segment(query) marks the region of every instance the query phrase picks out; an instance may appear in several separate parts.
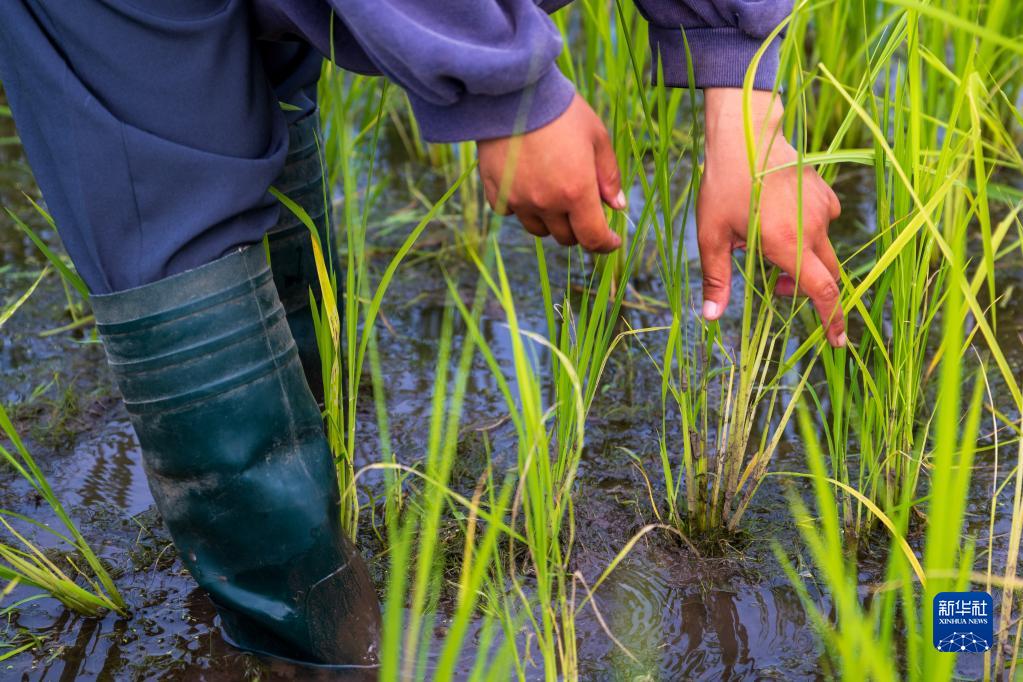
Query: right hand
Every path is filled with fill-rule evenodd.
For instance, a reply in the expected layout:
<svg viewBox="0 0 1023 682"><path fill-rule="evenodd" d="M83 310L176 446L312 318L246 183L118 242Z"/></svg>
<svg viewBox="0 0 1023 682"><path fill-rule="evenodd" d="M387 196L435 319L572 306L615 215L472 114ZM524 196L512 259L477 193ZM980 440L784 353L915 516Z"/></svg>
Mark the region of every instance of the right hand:
<svg viewBox="0 0 1023 682"><path fill-rule="evenodd" d="M621 246L621 238L608 228L601 201L618 210L624 209L626 204L620 183L620 171L606 128L585 101L577 94L569 107L560 117L540 128L524 134L478 141L479 170L489 204L502 215L515 214L528 232L538 237L553 236L558 243L567 246L579 244L588 251L607 254Z"/></svg>
<svg viewBox="0 0 1023 682"><path fill-rule="evenodd" d="M799 155L780 132L783 112L779 98L764 90L752 93L751 109L757 154L757 168L784 167L765 176L760 194L760 243L764 257L784 271L778 280L776 293L790 296L797 292L810 298L820 316L828 342L836 348L846 345L845 321L840 301L840 265L827 234L829 223L840 216L841 206L837 196L811 166L794 167ZM733 248L745 248L753 184L745 144L742 89L705 89L706 149L705 169L697 205L697 232L704 282L703 316L708 320L717 320L730 302Z"/></svg>

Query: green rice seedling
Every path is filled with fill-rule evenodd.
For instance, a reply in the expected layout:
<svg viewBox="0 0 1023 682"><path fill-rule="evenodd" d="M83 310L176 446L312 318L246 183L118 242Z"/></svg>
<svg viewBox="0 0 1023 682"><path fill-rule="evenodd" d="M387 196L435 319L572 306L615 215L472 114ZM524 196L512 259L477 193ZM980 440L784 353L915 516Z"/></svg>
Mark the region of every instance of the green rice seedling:
<svg viewBox="0 0 1023 682"><path fill-rule="evenodd" d="M517 399L477 326L463 307L463 315L499 384L518 434L516 495L512 509L513 529L522 528L522 537L508 537L508 576L518 597L518 608L508 604L506 622L514 622L513 613L525 613L536 639L546 679L575 679L579 673L574 625L576 613L576 582L570 571L573 531L572 488L584 441L585 423L610 352L624 336L617 328L629 278L643 255L646 234L642 224L632 235L626 235L625 216L614 214L611 224L627 245L618 255L595 257L578 297L571 295L572 268L584 266L586 259L569 254L566 292L557 296L548 271L548 259L541 241L536 241L538 273L547 327L546 338L521 328L500 251L492 237L488 239L496 261L491 267L482 256L470 254L480 270L484 282L505 313L511 342ZM626 48L617 47L614 58L603 61L598 72L614 75L615 93L607 97L603 81L591 80L588 93L597 109L611 107L616 137L630 114L625 112L625 80L633 75ZM612 47L610 8L593 2L582 5L584 36L591 46L586 51L588 66L597 66L595 44ZM544 408L543 391L547 383L533 359L533 349L550 357L549 383L553 391L552 405ZM512 560L520 543L528 550L531 578L527 589ZM631 160L623 169L623 186L628 187L642 165ZM565 12L556 19L567 34L572 15ZM566 53L561 57L567 72L577 68Z"/></svg>
<svg viewBox="0 0 1023 682"><path fill-rule="evenodd" d="M0 307L0 328L26 303L38 287L51 271L47 266L39 274L27 290L16 299Z"/></svg>
<svg viewBox="0 0 1023 682"><path fill-rule="evenodd" d="M409 475L424 484L415 505L407 504L401 516L392 515L388 521L389 571L386 591L381 648L381 679L457 680L468 650L466 638L475 617L480 639L470 659L472 680L509 679L517 662L515 639L498 640L504 626L497 613L481 609L482 598L497 600L500 586L498 547L504 535L511 532L504 522L514 489L512 477L498 485L490 468L469 501L448 488L451 470L458 455L459 430L466 387L476 349L473 337L467 338L459 351L456 371L449 391L449 366L452 353L453 306L448 306L443 320L436 368L427 450L423 468ZM442 514L453 502L467 513L461 563L444 637L435 636L442 590L440 549L438 540ZM470 316L478 322L483 297L478 296ZM390 487L387 494L403 494L396 488ZM370 467L398 467L402 466L382 464Z"/></svg>
<svg viewBox="0 0 1023 682"><path fill-rule="evenodd" d="M505 636L514 639L519 621L524 618L535 640L544 679L577 679L579 674L575 622L580 608L590 601L576 596L585 583L571 568L574 522L572 491L585 439L585 422L610 353L625 336L643 331L615 330L625 292L624 280L617 280L612 258L597 258L588 284L584 288L578 304L566 293L557 305L542 245L537 246L539 273L548 326L548 338L522 327L496 238L497 230L492 230L487 254L494 253L491 266L486 255L475 260L488 291L503 308L508 329L514 377L506 377L481 330L475 315L456 299L456 305L497 382L517 434L515 494L510 507L511 531L507 535L507 582L512 586L514 599L505 601ZM642 251L642 233L630 247L626 279ZM516 565L517 545L528 553L528 580ZM534 353L550 354L550 379L544 378ZM552 403L546 406L543 397L547 384L552 390ZM517 674L523 680L533 676L521 663Z"/></svg>
<svg viewBox="0 0 1023 682"><path fill-rule="evenodd" d="M667 520L674 525L702 535L736 531L766 470L792 413L793 399L805 384L805 378L787 383L787 372L796 361L821 341L819 334L780 370L777 357L788 342L791 324L798 308L792 305L788 311L779 308L764 291L772 290L777 275L764 266L757 240L758 188L767 169L750 167L755 183L749 245L742 272L744 280L740 345L735 351L724 346L718 324L692 325L694 284L689 271L690 259L685 234L699 188L700 174L697 164L680 198L676 200L672 191L685 154L697 159L699 130L695 117L688 147L677 149L674 133L681 98L687 93L692 109L696 110L696 93L677 91L670 94L660 85L653 90L652 102L644 104L644 123L653 156L652 180L639 174L646 205L657 208L653 226L658 268L671 316L665 349L661 362L663 417L660 459L667 503ZM668 414L677 413L682 438L674 448L667 442ZM631 152L638 161L644 156L643 148L633 140ZM633 64L637 75L642 68L634 53ZM759 428L759 439L751 438Z"/></svg>
<svg viewBox="0 0 1023 682"><path fill-rule="evenodd" d="M0 542L0 578L8 581L9 586L19 583L37 588L52 596L77 613L92 616L111 610L124 615L128 608L108 572L66 511L17 432L6 410L0 404L0 429L10 445L0 444L0 458L31 486L47 504L63 525L63 532L21 514L0 509L0 523L12 541ZM8 208L8 213L19 227L28 234L62 275L65 282L71 282L83 297L87 291L77 274ZM0 328L25 304L51 270L47 265L24 294L0 308ZM56 540L63 555L59 560L47 554L25 533L27 528L44 533ZM74 555L78 556L86 565L80 569ZM37 204L36 209L47 215Z"/></svg>
<svg viewBox="0 0 1023 682"><path fill-rule="evenodd" d="M1022 167L1004 121L1004 97L983 85L983 76L1001 68L982 60L993 59L991 34L976 27L980 39L953 53L957 61L933 60L934 36L944 28L926 17L900 10L888 17L886 37L876 46L877 62L866 61L858 84L845 84L823 63L817 68L826 90L834 91L849 108L839 128L847 131L855 120L874 141L870 158L875 168L877 236L870 245L878 254L858 282L847 307L859 314L865 330L860 341L848 351L825 351L824 363L832 417L826 429L834 476L854 485L873 501L890 512L912 500L926 463L913 454L921 452L915 441L919 420L928 416L922 402L929 377L945 347L931 358L930 330L942 307L943 280L959 275L951 268L947 246L934 230L940 221L961 226L977 220L983 250L963 314L990 318L973 331L988 338L996 323L993 306L981 313L976 297L983 291L994 300L994 258L1012 222L1011 217L993 226L988 198L991 172ZM856 535L874 523L875 517L843 496L843 520ZM1014 397L1018 395L1014 377L996 348L996 362ZM880 70L900 48L907 52L906 66ZM859 449L858 470L846 470L849 445ZM837 138L820 158L842 158ZM875 94L873 81L883 75L883 97ZM945 94L942 102L933 101L935 91ZM922 114L926 111L949 112L944 116ZM958 185L970 188L965 194L954 191ZM932 101L922 108L925 94Z"/></svg>
<svg viewBox="0 0 1023 682"><path fill-rule="evenodd" d="M466 178L460 183L458 192L460 211L459 229L455 232L464 250L479 250L485 236L485 227L489 224L488 217L489 209L483 198L482 185L477 174L472 172L476 166L475 143L460 143L455 145L457 162L454 172L448 176L449 183L460 177Z"/></svg>
<svg viewBox="0 0 1023 682"><path fill-rule="evenodd" d="M474 326L463 305L459 307L482 354L498 382L517 433L517 482L512 508L512 528L522 527L521 541L513 535L508 538L508 575L537 641L545 679L556 680L559 675L575 680L578 673L573 592L569 568L573 533L571 491L583 446L584 416L582 385L570 360L543 337L521 328L499 248L494 240L495 266L493 275L483 261L476 261L490 291L504 311L510 343L516 393L512 389L478 327ZM542 380L538 377L527 338L557 355L570 385L570 395L558 395L559 400L572 400L574 404L568 409L574 418L571 424L548 426L548 422L561 408L544 408ZM532 594L528 594L515 566L516 542L523 542L529 556Z"/></svg>
<svg viewBox="0 0 1023 682"><path fill-rule="evenodd" d="M89 326L95 322L87 304L89 293L85 284L66 257L50 248L37 232L33 229L7 206L5 210L16 226L30 239L47 261L61 276L61 284L64 291L67 311L72 318L72 322L54 329L41 332L40 336L49 336ZM49 225L51 229L56 230L55 222L48 212L33 199L25 195L27 199L41 218ZM95 332L91 338L96 339Z"/></svg>
<svg viewBox="0 0 1023 682"><path fill-rule="evenodd" d="M977 381L963 416L962 384L965 377L960 357L946 356L941 364L936 413L920 440L931 444L932 475L928 499L928 525L922 560L918 560L896 523L858 491L828 475L812 419L804 408L800 420L819 518L812 519L799 497L791 496L794 515L815 564L834 605L834 622L810 599L804 583L779 546L775 551L795 585L821 634L830 656L838 665L836 672L845 679L904 679L936 681L952 679L956 655L939 652L931 645L931 604L937 592L966 590L972 577L973 541L962 533L974 454L979 433L983 381ZM863 502L893 534L887 572L891 587L865 605L860 603L855 554L849 554L832 487L845 488ZM942 341L948 348L960 348L964 335L959 319L963 299L957 282L949 282L945 302ZM965 267L962 233L950 242L954 264ZM897 612L902 617L904 630L900 637L895 625ZM899 660L905 660L905 669L895 667Z"/></svg>
<svg viewBox="0 0 1023 682"><path fill-rule="evenodd" d="M18 513L0 509L0 524L11 541L0 542L0 579L19 582L46 592L77 613L88 616L97 616L109 610L123 615L127 613L127 606L107 570L70 517L16 431L5 409L0 405L0 429L13 448L0 444L0 457L22 478L27 481L57 517L63 527L62 531ZM60 559L55 559L38 546L19 526L43 533L56 540L64 554ZM82 568L76 564L77 556L85 563Z"/></svg>
<svg viewBox="0 0 1023 682"><path fill-rule="evenodd" d="M346 265L342 285L331 259L329 244L321 244L313 223L305 210L272 187L271 192L310 229L322 298L322 306L312 305L325 389L325 418L328 429L328 442L336 458L342 495L342 525L355 539L359 518L359 502L357 492L352 484L355 476L354 454L357 435L356 413L359 387L368 356L375 354L375 325L384 295L402 261L425 230L475 169L474 165L466 168L449 189L426 213L405 238L375 286L371 283L368 261L367 239L370 211L377 191L374 171L388 89L387 83L343 73L326 62L320 84L320 99L323 111L328 113L325 164L324 206L332 213L333 207L328 190L336 180L343 187L345 198L341 224L345 240ZM378 104L373 114L367 117L364 101L375 90ZM360 176L364 171L366 194L360 193Z"/></svg>
<svg viewBox="0 0 1023 682"><path fill-rule="evenodd" d="M837 512L839 507L832 487L834 479L829 477L816 433L816 426L809 417L806 407L801 407L799 417L818 513L816 517L811 514L799 496L789 495L793 517L814 563L816 581L826 584L834 616L834 623L809 594L806 583L791 563L781 545L774 544L774 551L796 589L828 654L826 672L829 677L856 680L872 679L881 682L900 679L895 663L889 634L877 634L874 618L861 606L856 567L850 564L842 522Z"/></svg>

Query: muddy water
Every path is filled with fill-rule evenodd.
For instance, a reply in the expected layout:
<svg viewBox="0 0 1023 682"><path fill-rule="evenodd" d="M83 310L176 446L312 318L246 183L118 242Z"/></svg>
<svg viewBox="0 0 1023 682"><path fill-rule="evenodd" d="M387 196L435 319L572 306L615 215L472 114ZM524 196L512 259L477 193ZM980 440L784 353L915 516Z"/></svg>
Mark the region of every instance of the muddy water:
<svg viewBox="0 0 1023 682"><path fill-rule="evenodd" d="M14 407L18 423L57 492L113 572L131 607L131 618L88 619L73 615L50 598L30 601L0 618L0 641L16 645L36 639L37 646L0 663L0 679L44 680L173 679L306 679L306 673L231 650L220 636L213 607L182 568L156 514L141 470L138 446L89 330L40 337L38 333L69 323L64 290L51 275L28 304L0 332L0 398ZM776 541L811 579L777 479L769 479L756 496L743 537L715 556L699 556L670 537L650 534L598 592L594 602L613 633L633 654L631 659L613 644L590 609L579 616L579 642L585 680L760 679L817 679L823 672L819 649L805 610L770 551ZM638 347L624 347L615 353L594 409L577 487L575 567L592 582L630 537L653 518L643 480L623 446L636 453L648 471L657 471L660 379ZM467 297L475 281L472 269L455 257L438 255L405 267L386 300L380 340L395 453L407 464L420 458L446 288L439 264L456 274ZM464 457L455 482L469 490L484 465L479 433L486 429L499 459L507 456L513 434L505 423L502 399L487 368L479 361L471 379L465 418ZM29 285L43 264L33 248L6 218L0 222L0 300L9 301ZM531 242L509 224L502 238L526 327L543 330ZM20 193L37 193L17 145L0 145L0 199L39 229L44 227ZM835 233L849 244L864 240L870 225L869 203L856 192L867 178L851 173L838 182L846 212ZM39 517L45 513L26 484L4 469L0 473L0 507ZM1023 363L1018 337L1023 326L1023 296L1010 297L999 331L1017 367ZM993 468L983 460L975 480L974 531L983 537ZM510 375L507 336L498 308L486 310L485 333ZM361 465L377 460L371 395L363 398ZM775 468L802 469L794 436L790 435ZM879 582L880 560L866 560L861 583ZM428 252L446 241L440 228L424 237ZM631 314L635 325L661 323L658 314ZM1023 288L1023 270L1017 265L1003 276ZM638 286L654 296L653 277L640 277ZM0 118L0 139L11 134L9 122ZM30 590L18 589L7 603L32 595ZM382 562L370 559L376 577L382 576ZM810 593L827 611L827 596ZM381 255L370 265L382 269L387 256ZM43 230L44 238L56 244L56 236ZM977 670L966 660L966 675Z"/></svg>

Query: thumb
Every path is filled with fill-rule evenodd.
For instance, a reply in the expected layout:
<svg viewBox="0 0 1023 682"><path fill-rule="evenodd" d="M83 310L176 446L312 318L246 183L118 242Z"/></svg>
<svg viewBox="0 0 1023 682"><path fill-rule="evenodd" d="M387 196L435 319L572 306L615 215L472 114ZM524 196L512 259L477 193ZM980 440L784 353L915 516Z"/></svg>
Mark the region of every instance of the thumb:
<svg viewBox="0 0 1023 682"><path fill-rule="evenodd" d="M728 238L729 231L724 228L706 231L708 238L699 240L700 259L703 275L703 317L710 322L719 319L727 306L730 298L731 278L731 244Z"/></svg>
<svg viewBox="0 0 1023 682"><path fill-rule="evenodd" d="M601 197L606 204L617 210L624 210L626 206L626 199L621 187L621 178L618 163L609 136L605 127L600 123L594 146L596 171Z"/></svg>

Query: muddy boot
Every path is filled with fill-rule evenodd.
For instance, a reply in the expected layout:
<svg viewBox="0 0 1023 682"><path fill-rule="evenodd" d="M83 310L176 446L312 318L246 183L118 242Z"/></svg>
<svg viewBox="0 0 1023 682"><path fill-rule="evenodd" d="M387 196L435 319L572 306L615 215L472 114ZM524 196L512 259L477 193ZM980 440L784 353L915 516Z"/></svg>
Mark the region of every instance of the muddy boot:
<svg viewBox="0 0 1023 682"><path fill-rule="evenodd" d="M217 605L228 640L244 649L303 662L365 665L375 662L379 625L379 607L364 562L340 529L338 487L333 461L324 438L319 411L308 387L261 244L232 253L208 265L138 288L91 299L108 357L140 443L150 488L185 566Z"/></svg>
<svg viewBox="0 0 1023 682"><path fill-rule="evenodd" d="M273 277L286 312L288 323L295 340L308 383L318 404L324 405L323 375L310 306L310 288L318 303L321 299L309 228L290 210L282 205L277 225L267 234ZM338 266L328 200L330 195L326 189L321 161L322 145L318 116L315 112L289 126L289 149L285 169L274 184L276 188L306 211L316 227L329 271L331 259Z"/></svg>

